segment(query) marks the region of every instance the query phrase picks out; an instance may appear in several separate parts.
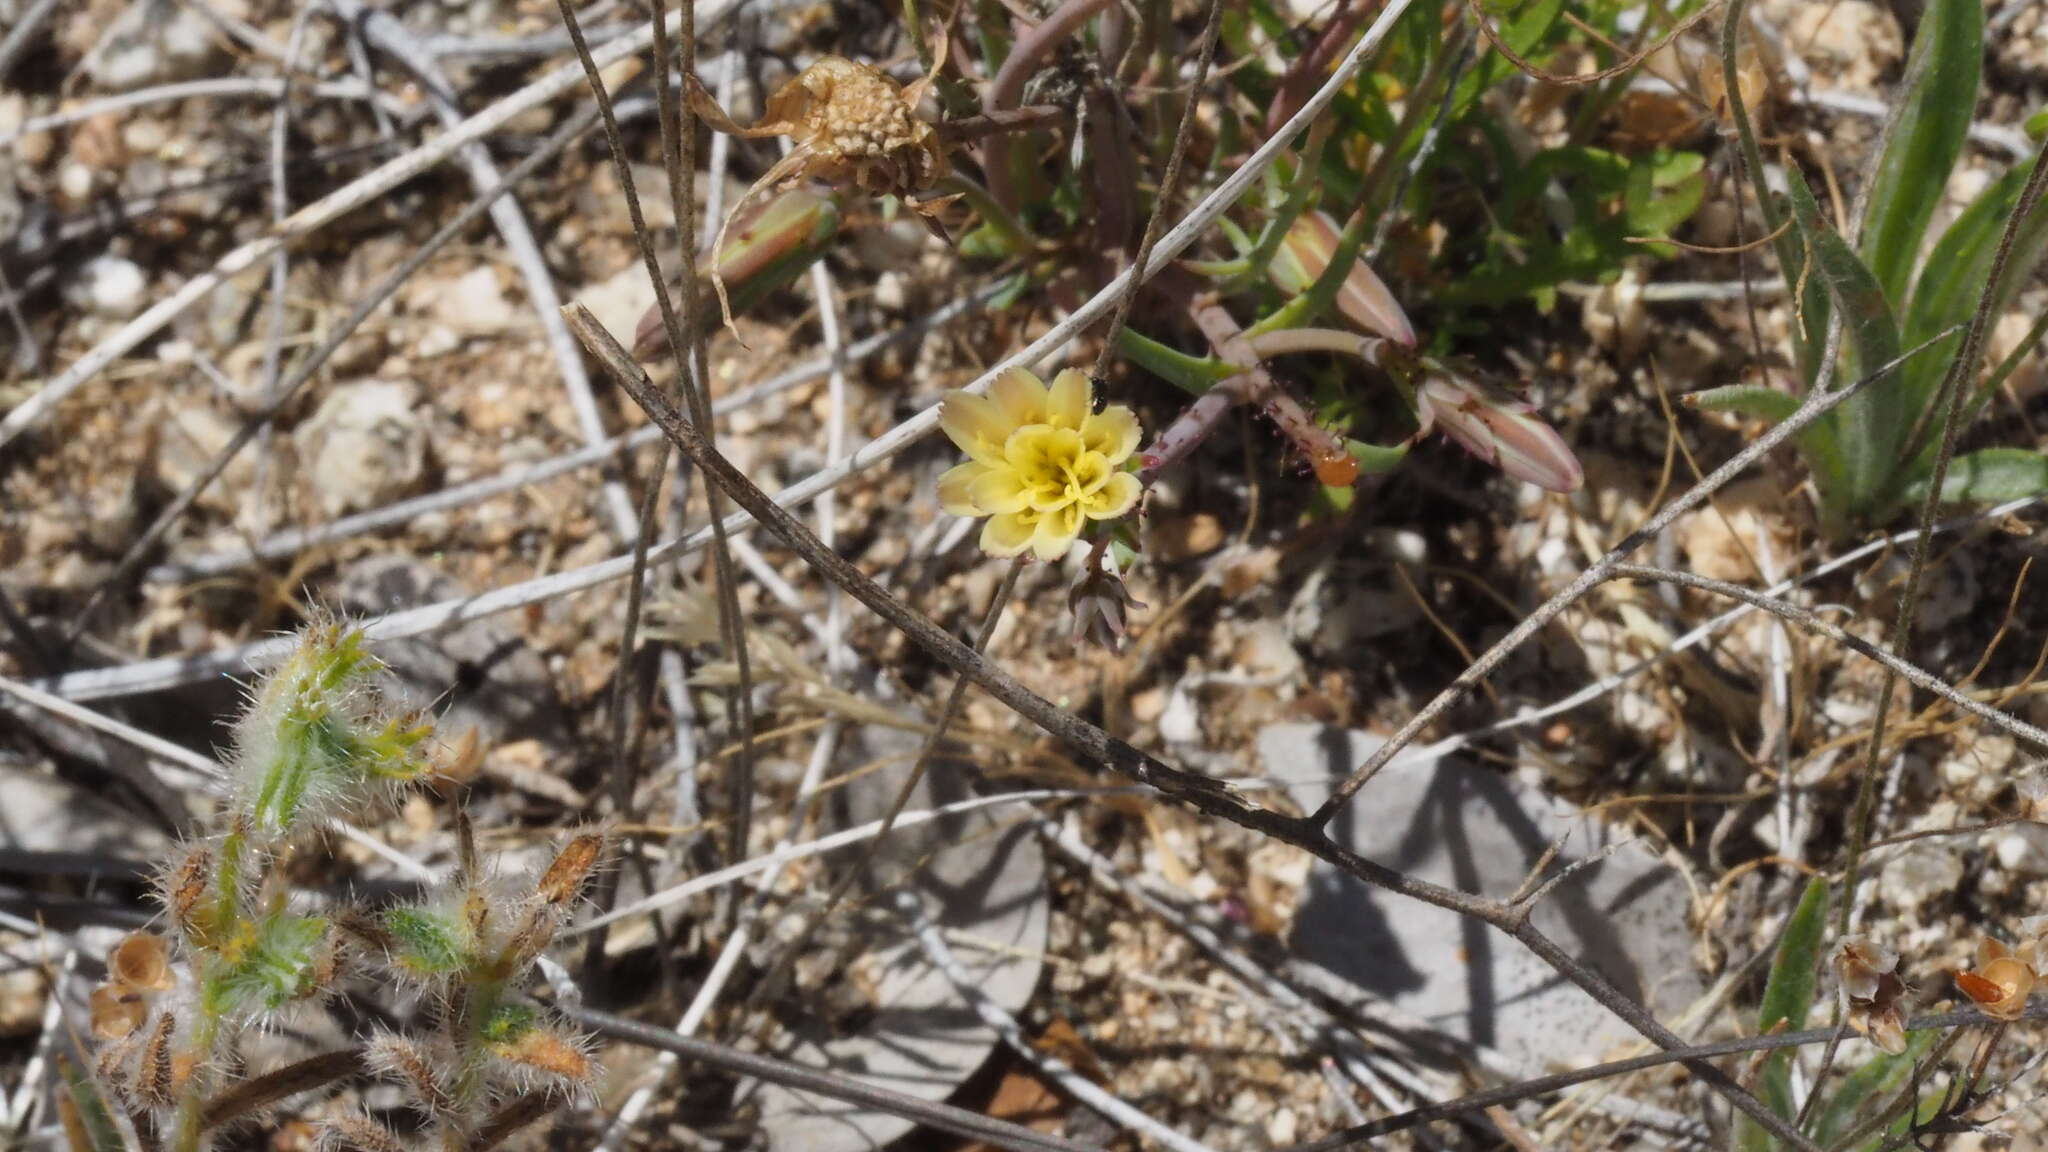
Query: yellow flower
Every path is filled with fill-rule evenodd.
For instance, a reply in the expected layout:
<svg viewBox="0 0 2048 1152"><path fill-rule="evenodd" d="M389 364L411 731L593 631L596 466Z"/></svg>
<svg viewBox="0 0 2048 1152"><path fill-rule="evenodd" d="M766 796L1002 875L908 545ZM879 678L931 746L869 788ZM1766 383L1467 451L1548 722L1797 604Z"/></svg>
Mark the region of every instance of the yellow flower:
<svg viewBox="0 0 2048 1152"><path fill-rule="evenodd" d="M1141 432L1134 412L1119 404L1094 413L1091 381L1084 373L1070 369L1058 373L1049 388L1031 372L1015 367L998 376L985 397L958 390L947 393L941 408L941 427L970 459L943 474L938 491L945 510L957 516L988 517L979 544L989 554L1008 558L1029 549L1041 560L1057 561L1066 554L1088 520L1112 520L1127 513L1139 499L1141 484L1121 467L1137 447Z"/></svg>

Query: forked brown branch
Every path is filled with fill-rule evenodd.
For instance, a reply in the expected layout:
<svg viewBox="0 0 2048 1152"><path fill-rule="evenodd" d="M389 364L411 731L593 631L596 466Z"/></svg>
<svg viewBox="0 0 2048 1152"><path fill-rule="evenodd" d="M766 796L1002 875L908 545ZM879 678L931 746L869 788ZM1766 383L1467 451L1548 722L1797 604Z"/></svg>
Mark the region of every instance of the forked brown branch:
<svg viewBox="0 0 2048 1152"><path fill-rule="evenodd" d="M676 408L587 309L572 303L563 312L589 351L688 458L709 479L830 582L871 609L957 675L969 679L1007 707L1077 752L1083 759L1161 791L1166 797L1270 838L1302 848L1363 882L1480 920L1515 938L1561 975L1661 1047L1679 1050L1685 1043L1644 1008L1533 926L1528 905L1514 905L1418 880L1358 855L1327 836L1317 822L1251 804L1234 787L1212 778L1168 765L1050 702L880 586L816 538L809 529L739 471ZM1802 1152L1819 1152L1811 1141L1716 1066L1701 1058L1685 1060L1695 1075L1774 1136Z"/></svg>

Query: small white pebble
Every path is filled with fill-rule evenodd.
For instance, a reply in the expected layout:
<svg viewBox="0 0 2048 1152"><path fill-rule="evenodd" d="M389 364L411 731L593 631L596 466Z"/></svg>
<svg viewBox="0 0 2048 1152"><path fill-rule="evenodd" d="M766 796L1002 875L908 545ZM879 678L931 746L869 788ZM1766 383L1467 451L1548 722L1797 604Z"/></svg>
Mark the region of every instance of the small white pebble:
<svg viewBox="0 0 2048 1152"><path fill-rule="evenodd" d="M58 188L62 198L75 203L90 199L94 184L94 175L91 168L76 161L68 161L59 168Z"/></svg>
<svg viewBox="0 0 2048 1152"><path fill-rule="evenodd" d="M96 314L116 319L126 319L140 312L146 303L147 276L137 263L116 256L101 255L86 262L78 271L67 294L74 306L88 309Z"/></svg>

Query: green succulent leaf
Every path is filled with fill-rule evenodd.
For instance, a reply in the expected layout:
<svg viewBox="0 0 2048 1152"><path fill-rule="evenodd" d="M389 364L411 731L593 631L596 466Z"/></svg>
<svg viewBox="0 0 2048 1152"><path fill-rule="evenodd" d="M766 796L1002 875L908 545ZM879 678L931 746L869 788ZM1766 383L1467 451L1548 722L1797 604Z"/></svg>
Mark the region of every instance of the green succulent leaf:
<svg viewBox="0 0 2048 1152"><path fill-rule="evenodd" d="M1921 242L1964 143L1977 100L1984 36L1984 0L1932 0L1926 5L1897 95L1897 112L1887 134L1868 195L1860 248L1887 300L1903 304Z"/></svg>
<svg viewBox="0 0 2048 1152"><path fill-rule="evenodd" d="M1201 395L1222 380L1238 374L1238 369L1214 358L1192 356L1150 339L1127 326L1119 332L1117 343L1119 352L1128 359L1163 379L1194 395Z"/></svg>

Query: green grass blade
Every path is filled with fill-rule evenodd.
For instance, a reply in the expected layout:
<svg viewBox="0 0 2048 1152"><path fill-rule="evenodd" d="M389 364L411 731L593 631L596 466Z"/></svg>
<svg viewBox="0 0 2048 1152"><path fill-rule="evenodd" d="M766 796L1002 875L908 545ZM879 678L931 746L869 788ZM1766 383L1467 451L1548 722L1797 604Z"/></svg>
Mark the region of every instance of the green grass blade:
<svg viewBox="0 0 2048 1152"><path fill-rule="evenodd" d="M1951 463L1942 487L1941 502L1945 504L1970 505L1994 504L2016 499L2048 495L2048 456L2033 450L2010 447L1993 447L1958 456ZM1908 499L1916 503L1926 497L1927 481L1924 477L1907 490Z"/></svg>
<svg viewBox="0 0 2048 1152"><path fill-rule="evenodd" d="M1867 202L1860 247L1888 300L1903 303L1923 236L1962 148L1977 101L1983 46L1983 0L1932 0L1925 9L1900 88L1894 97L1899 109L1888 131Z"/></svg>
<svg viewBox="0 0 2048 1152"><path fill-rule="evenodd" d="M1779 1029L1796 1030L1804 1027L1814 996L1826 921L1828 887L1825 879L1817 878L1809 883L1785 928L1768 977L1758 1021L1760 1035ZM1790 1063L1793 1053L1790 1049L1774 1052L1764 1063L1759 1079L1760 1096L1772 1109L1790 1120L1795 1114L1790 1087ZM1772 1152L1773 1138L1753 1121L1743 1118L1737 1126L1737 1152Z"/></svg>

